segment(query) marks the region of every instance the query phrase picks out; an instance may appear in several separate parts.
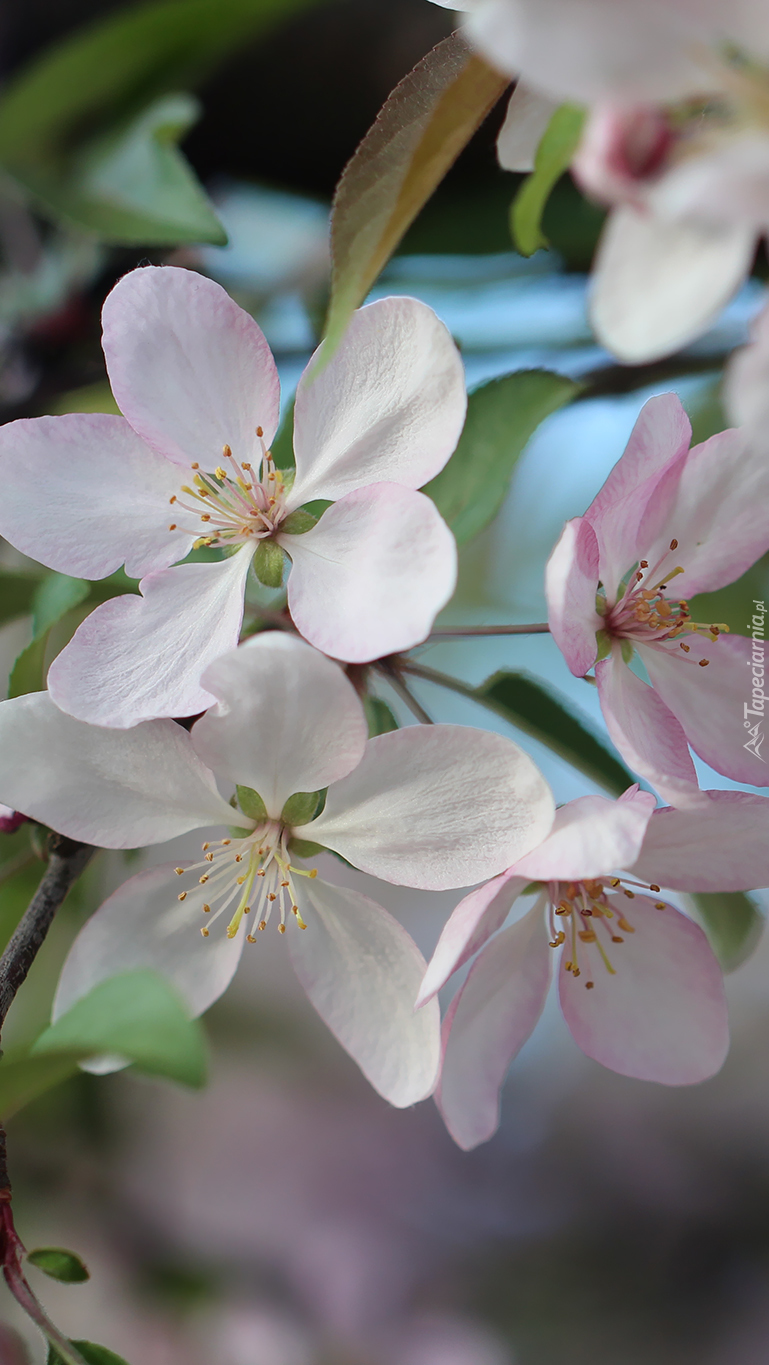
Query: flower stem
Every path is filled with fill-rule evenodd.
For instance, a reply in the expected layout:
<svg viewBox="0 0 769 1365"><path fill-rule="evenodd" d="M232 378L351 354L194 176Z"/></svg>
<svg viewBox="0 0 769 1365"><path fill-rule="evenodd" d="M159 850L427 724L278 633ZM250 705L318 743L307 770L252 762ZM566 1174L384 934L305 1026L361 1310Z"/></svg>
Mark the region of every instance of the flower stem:
<svg viewBox="0 0 769 1365"><path fill-rule="evenodd" d="M549 623L541 623L501 625L468 626L452 628L441 628L432 632L428 638L430 641L438 639L467 638L520 635L539 633L549 633Z"/></svg>
<svg viewBox="0 0 769 1365"><path fill-rule="evenodd" d="M403 672L455 692L476 702L481 701L474 688L449 675L424 665L407 660L401 663L400 667Z"/></svg>
<svg viewBox="0 0 769 1365"><path fill-rule="evenodd" d="M415 672L413 668L400 660L397 667L389 663L380 662L378 668L415 717L423 724L434 724L433 720L419 702L413 695L401 675L402 671Z"/></svg>

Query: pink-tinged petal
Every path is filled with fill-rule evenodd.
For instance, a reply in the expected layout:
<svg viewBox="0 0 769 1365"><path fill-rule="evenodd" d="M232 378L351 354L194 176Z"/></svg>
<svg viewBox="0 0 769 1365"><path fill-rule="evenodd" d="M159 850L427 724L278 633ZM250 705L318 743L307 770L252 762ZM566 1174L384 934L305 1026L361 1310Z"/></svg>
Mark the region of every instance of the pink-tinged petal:
<svg viewBox="0 0 769 1365"><path fill-rule="evenodd" d="M423 957L405 930L377 903L354 890L315 881L301 887L302 912L308 928L290 925L287 937L292 964L315 1009L376 1090L395 1107L407 1107L431 1095L437 1078L440 1054L440 1028L437 1001L422 1011L414 1011L414 1001L425 965Z"/></svg>
<svg viewBox="0 0 769 1365"><path fill-rule="evenodd" d="M416 1004L417 1009L435 996L455 971L471 958L503 924L513 904L527 884L527 879L505 872L470 893L456 907L443 930L422 982Z"/></svg>
<svg viewBox="0 0 769 1365"><path fill-rule="evenodd" d="M180 565L149 576L140 585L142 596L120 596L100 606L86 619L49 669L48 685L52 698L62 710L94 725L127 728L151 717L193 715L210 707L214 699L199 682L206 665L236 645L242 620L245 583L252 555L246 547L222 562Z"/></svg>
<svg viewBox="0 0 769 1365"><path fill-rule="evenodd" d="M574 177L585 192L607 204L626 202L643 207L650 179L662 170L675 137L667 111L653 104L629 105L625 102L604 102L590 110L571 168Z"/></svg>
<svg viewBox="0 0 769 1365"><path fill-rule="evenodd" d="M489 0L470 16L468 33L494 65L514 76L518 74L553 99L591 103L610 96L626 101L678 99L690 94L700 94L713 86L712 61L697 62L704 45L720 35L715 24L709 25L698 7L687 7L664 0L646 0L642 6L631 0Z"/></svg>
<svg viewBox="0 0 769 1365"><path fill-rule="evenodd" d="M413 647L426 638L439 611L450 599L456 582L457 556L455 540L431 499L425 495L393 483L384 483L353 491L325 511L319 523L304 535L283 535L278 538L293 560L288 585L288 605L297 628L314 646L339 659L360 663Z"/></svg>
<svg viewBox="0 0 769 1365"><path fill-rule="evenodd" d="M168 529L174 519L169 499L178 492L182 477L178 468L144 444L122 417L99 414L72 414L64 416L22 419L0 427L0 479L4 488L0 506L0 534L17 548L54 570L96 580L112 573L125 563L127 573L134 577L169 566L189 553L195 535Z"/></svg>
<svg viewBox="0 0 769 1365"><path fill-rule="evenodd" d="M314 792L347 775L361 761L369 735L364 709L355 690L340 667L297 638L278 631L258 635L210 664L200 682L219 701L192 728L192 744L204 763L236 782L259 792L271 816L278 818L288 797L297 792Z"/></svg>
<svg viewBox="0 0 769 1365"><path fill-rule="evenodd" d="M573 674L582 677L595 662L597 650L596 633L604 624L596 609L596 596L599 579L599 554L597 537L587 518L576 518L566 523L561 536L547 563L545 581L550 631Z"/></svg>
<svg viewBox="0 0 769 1365"><path fill-rule="evenodd" d="M639 651L653 686L663 702L680 722L689 744L711 767L733 780L759 786L769 786L769 765L744 745L752 740L748 729L763 720L765 675L764 648L756 667L759 677L754 678L751 666L751 639L724 633L715 641L696 635L687 635L683 641L690 646L687 654L676 644L663 649L643 648ZM745 708L753 709L753 686L760 695L754 716L746 715ZM706 667L698 664L703 658L708 660Z"/></svg>
<svg viewBox="0 0 769 1365"><path fill-rule="evenodd" d="M215 282L186 269L166 266L139 268L124 276L110 293L103 308L103 345L112 389L118 405L136 432L159 453L186 467L196 461L209 471L221 463L223 445L229 445L238 460L256 461L262 455L255 428L261 427L268 446L277 428L279 409L279 380L271 351L258 325Z"/></svg>
<svg viewBox="0 0 769 1365"><path fill-rule="evenodd" d="M670 220L739 225L743 228L752 228L755 236L762 235L769 220L769 140L764 131L750 129L743 132L735 132L700 148L697 153L674 158L668 170L648 187L647 203L653 213Z"/></svg>
<svg viewBox="0 0 769 1365"><path fill-rule="evenodd" d="M294 427L297 478L288 502L292 507L316 498L335 499L368 484L388 481L416 490L441 470L456 446L463 426L467 403L462 360L447 328L427 305L413 298L392 296L356 311L336 352L325 365L313 357L300 380L296 397Z"/></svg>
<svg viewBox="0 0 769 1365"><path fill-rule="evenodd" d="M597 665L595 672L603 715L612 742L629 765L648 780L671 804L687 804L698 797L699 787L684 731L679 721L656 692L633 673L622 660L619 650L616 646L611 656Z"/></svg>
<svg viewBox="0 0 769 1365"><path fill-rule="evenodd" d="M702 801L690 809L665 808L655 812L650 821L640 855L633 865L623 864L642 880L673 889L690 892L744 891L769 886L769 798L743 792L715 790L701 793Z"/></svg>
<svg viewBox="0 0 769 1365"><path fill-rule="evenodd" d="M748 225L720 225L667 221L627 205L613 210L605 226L594 264L590 316L597 338L624 363L638 364L656 360L683 347L706 330L739 287L749 271L755 248L755 233Z"/></svg>
<svg viewBox="0 0 769 1365"><path fill-rule="evenodd" d="M552 830L545 840L517 863L511 870L519 876L533 881L580 880L602 876L617 868L629 867L639 855L647 827L656 803L653 794L636 790L630 799L613 801L601 796L586 796L572 801L557 810Z"/></svg>
<svg viewBox="0 0 769 1365"><path fill-rule="evenodd" d="M626 448L586 513L586 519L594 528L600 549L599 570L609 604L614 605L621 580L639 559L646 556L647 542L641 542L640 530L647 508L657 506L657 489L663 479L673 480L687 456L692 427L676 394L668 393L649 399L638 416Z"/></svg>
<svg viewBox="0 0 769 1365"><path fill-rule="evenodd" d="M660 912L649 898L639 895L631 902L622 902L621 909L634 933L620 931L624 941L618 945L606 939L608 955L616 974L610 976L597 954L587 948L581 952L579 978L566 971L564 954L559 975L559 998L567 1024L577 1045L590 1057L620 1074L669 1085L694 1084L718 1072L729 1048L728 1019L721 971L702 930L670 905ZM589 950L592 954L590 971L584 964ZM586 980L594 980L593 989L586 989Z"/></svg>
<svg viewBox="0 0 769 1365"><path fill-rule="evenodd" d="M527 916L498 935L482 952L453 1003L444 1024L444 1053L436 1101L448 1129L457 1144L467 1150L490 1138L499 1124L500 1091L510 1064L534 1029L544 1006L550 978L550 954L542 909L536 906Z"/></svg>
<svg viewBox="0 0 769 1365"><path fill-rule="evenodd" d="M558 106L556 102L541 95L519 80L509 101L506 116L497 138L497 155L500 166L506 170L516 172L528 172L533 170L536 151L552 117Z"/></svg>
<svg viewBox="0 0 769 1365"><path fill-rule="evenodd" d="M146 968L159 972L177 988L194 1016L203 1013L227 989L237 967L246 937L242 932L229 940L221 923L211 930L209 938L202 938L204 890L198 887L190 891L183 905L178 902L179 878L170 864L146 870L128 880L102 904L77 935L62 969L53 1008L54 1021L103 980L124 972Z"/></svg>
<svg viewBox="0 0 769 1365"><path fill-rule="evenodd" d="M104 847L127 848L158 843L204 825L228 823L233 812L217 791L213 777L195 753L186 730L169 720L150 721L128 732L87 725L68 716L56 707L47 693L33 693L0 703L0 796L6 804L72 838Z"/></svg>
<svg viewBox="0 0 769 1365"><path fill-rule="evenodd" d="M555 809L551 792L532 760L513 742L497 734L466 727L439 724L411 727L370 739L361 763L350 775L330 787L323 814L297 832L341 854L359 868L393 883L434 890L467 886L502 871L541 841L551 827Z"/></svg>
<svg viewBox="0 0 769 1365"><path fill-rule="evenodd" d="M667 552L672 538L679 543L665 561L667 569L681 565L685 573L676 579L674 592L686 598L724 586L742 575L769 547L769 528L765 511L769 495L769 463L764 452L750 445L746 432L732 429L721 432L693 448L674 481L663 477L652 501L639 533L643 540L647 525L661 525L656 539L650 537L644 555L653 565Z"/></svg>

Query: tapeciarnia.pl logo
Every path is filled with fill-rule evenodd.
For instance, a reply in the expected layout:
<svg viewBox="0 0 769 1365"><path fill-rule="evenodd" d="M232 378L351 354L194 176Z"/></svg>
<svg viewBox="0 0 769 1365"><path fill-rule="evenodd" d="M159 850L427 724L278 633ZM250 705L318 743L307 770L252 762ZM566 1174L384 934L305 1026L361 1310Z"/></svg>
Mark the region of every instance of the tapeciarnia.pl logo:
<svg viewBox="0 0 769 1365"><path fill-rule="evenodd" d="M752 670L752 689L750 702L744 703L744 728L749 732L749 738L743 747L762 761L761 747L765 737L763 731L766 697L764 690L765 666L765 625L766 607L763 601L754 600L753 604L756 609L748 626L752 639L752 657L747 660L748 665Z"/></svg>

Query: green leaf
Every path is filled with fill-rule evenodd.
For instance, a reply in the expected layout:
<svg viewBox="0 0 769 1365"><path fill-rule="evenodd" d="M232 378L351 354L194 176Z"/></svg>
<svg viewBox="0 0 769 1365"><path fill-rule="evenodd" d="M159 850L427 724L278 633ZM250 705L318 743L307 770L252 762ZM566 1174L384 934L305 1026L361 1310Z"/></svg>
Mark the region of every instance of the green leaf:
<svg viewBox="0 0 769 1365"><path fill-rule="evenodd" d="M433 500L460 544L469 540L490 522L502 504L518 460L528 441L544 418L573 399L579 391L579 386L569 378L544 370L530 370L517 372L491 381L474 390L469 397L466 421L457 449L443 470L423 489Z"/></svg>
<svg viewBox="0 0 769 1365"><path fill-rule="evenodd" d="M92 1054L79 1048L66 1053L26 1057L11 1061L4 1058L0 1061L0 1114L4 1123L21 1109L49 1090L77 1074L79 1061Z"/></svg>
<svg viewBox="0 0 769 1365"><path fill-rule="evenodd" d="M258 792L246 786L238 785L236 788L237 800L240 810L245 816L258 822L264 821L268 818L265 804Z"/></svg>
<svg viewBox="0 0 769 1365"><path fill-rule="evenodd" d="M52 1278L65 1283L83 1283L90 1279L89 1271L80 1257L68 1250L60 1248L40 1248L27 1253L27 1261Z"/></svg>
<svg viewBox="0 0 769 1365"><path fill-rule="evenodd" d="M553 693L532 677L524 673L500 670L474 691L477 700L502 715L514 725L546 745L595 782L615 795L621 794L636 780L609 746L601 739Z"/></svg>
<svg viewBox="0 0 769 1365"><path fill-rule="evenodd" d="M697 916L703 927L713 950L723 970L729 972L739 966L753 951L764 928L765 916L762 910L748 895L737 892L727 893L696 893L691 896Z"/></svg>
<svg viewBox="0 0 769 1365"><path fill-rule="evenodd" d="M198 1020L191 1020L178 994L163 977L152 971L139 970L127 972L103 981L77 1002L37 1039L32 1049L33 1057L80 1050L85 1055L111 1054L123 1057L144 1071L196 1087L204 1085L206 1069L205 1043Z"/></svg>
<svg viewBox="0 0 769 1365"><path fill-rule="evenodd" d="M74 1340L70 1343L80 1354L87 1365L129 1365L124 1359L107 1348L82 1340ZM49 1345L49 1351L46 1365L65 1365L60 1354L54 1347Z"/></svg>
<svg viewBox="0 0 769 1365"><path fill-rule="evenodd" d="M364 697L363 702L368 724L370 738L399 729L396 717L387 703L379 698L369 694Z"/></svg>
<svg viewBox="0 0 769 1365"><path fill-rule="evenodd" d="M395 88L341 176L333 204L331 225L332 287L321 364L339 344L353 310L359 306L406 231L509 83L472 50L458 32L436 46Z"/></svg>
<svg viewBox="0 0 769 1365"><path fill-rule="evenodd" d="M534 170L524 181L518 191L511 210L511 224L513 239L518 250L525 256L531 256L538 248L547 247L548 243L541 230L542 215L549 196L557 181L570 164L579 142L587 112L579 106L564 103L555 111L537 149Z"/></svg>
<svg viewBox="0 0 769 1365"><path fill-rule="evenodd" d="M51 630L70 610L79 605L88 597L91 590L89 583L54 571L38 582L31 601L33 617L34 637L32 641L18 657L11 673L9 685L9 698L45 689L45 657Z"/></svg>
<svg viewBox="0 0 769 1365"><path fill-rule="evenodd" d="M31 612L33 600L41 581L41 574L19 573L7 570L0 570L0 624Z"/></svg>
<svg viewBox="0 0 769 1365"><path fill-rule="evenodd" d="M201 83L229 52L313 2L313 0L154 0L150 3L134 4L81 28L34 59L8 82L0 99L0 160L11 168L47 160L81 140L84 130L95 132L136 113L152 99Z"/></svg>
<svg viewBox="0 0 769 1365"><path fill-rule="evenodd" d="M228 238L210 202L176 145L200 115L200 104L192 95L166 96L152 104L126 126L101 137L81 150L75 159L53 170L37 168L24 172L23 183L42 207L77 229L98 235L103 241L122 244L171 245L182 242L205 242L222 245Z"/></svg>
<svg viewBox="0 0 769 1365"><path fill-rule="evenodd" d="M318 811L319 804L324 795L324 791L315 791L313 792L298 792L291 795L284 805L281 815L281 820L290 826L301 826L312 820Z"/></svg>

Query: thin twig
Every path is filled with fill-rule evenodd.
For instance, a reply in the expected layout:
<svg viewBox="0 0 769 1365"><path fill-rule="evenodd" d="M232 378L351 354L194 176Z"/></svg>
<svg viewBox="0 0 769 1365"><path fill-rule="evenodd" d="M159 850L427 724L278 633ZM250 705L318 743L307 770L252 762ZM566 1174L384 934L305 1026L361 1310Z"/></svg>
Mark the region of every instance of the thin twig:
<svg viewBox="0 0 769 1365"><path fill-rule="evenodd" d="M547 622L527 624L468 626L451 628L440 628L432 632L427 642L438 639L452 639L482 637L524 635L542 633L549 633L550 628Z"/></svg>
<svg viewBox="0 0 769 1365"><path fill-rule="evenodd" d="M481 700L473 687L449 675L421 664L414 662L409 659L402 662L399 666L403 672L455 692L481 704Z"/></svg>
<svg viewBox="0 0 769 1365"><path fill-rule="evenodd" d="M600 396L629 393L645 386L685 376L720 371L730 352L717 352L712 354L691 356L681 355L641 365L610 364L598 367L579 376L580 391L575 395L575 401L582 401Z"/></svg>
<svg viewBox="0 0 769 1365"><path fill-rule="evenodd" d="M406 668L406 664L400 662L397 668L388 663L380 662L377 667L413 714L422 724L434 724L433 720L419 702L413 695L407 686L401 675L401 670Z"/></svg>
<svg viewBox="0 0 769 1365"><path fill-rule="evenodd" d="M44 941L54 917L71 887L80 875L95 851L92 847L53 834L49 841L50 857L45 873L30 903L0 959L0 1030L16 994L25 979L36 956Z"/></svg>

